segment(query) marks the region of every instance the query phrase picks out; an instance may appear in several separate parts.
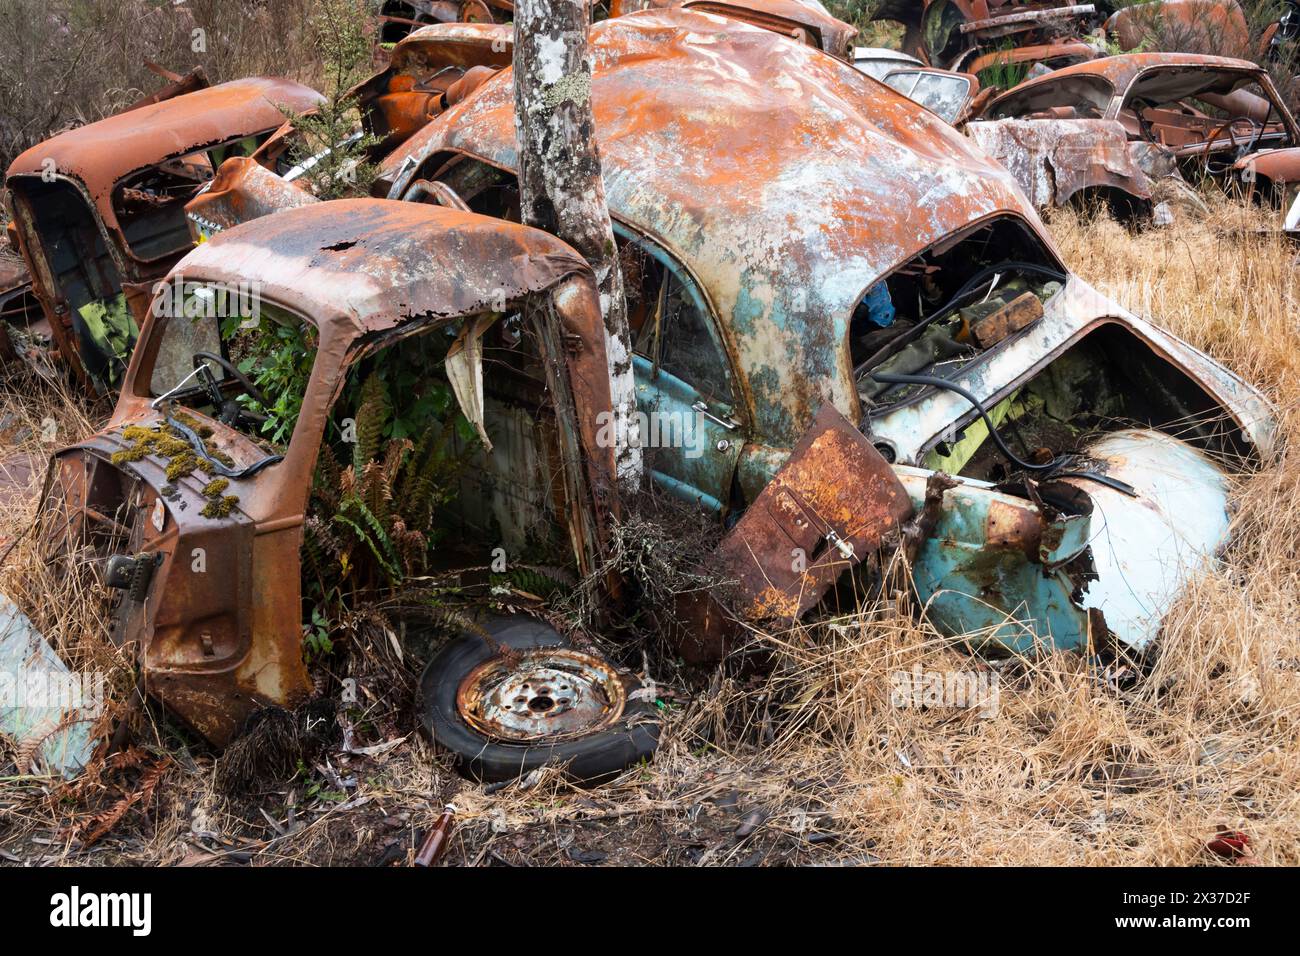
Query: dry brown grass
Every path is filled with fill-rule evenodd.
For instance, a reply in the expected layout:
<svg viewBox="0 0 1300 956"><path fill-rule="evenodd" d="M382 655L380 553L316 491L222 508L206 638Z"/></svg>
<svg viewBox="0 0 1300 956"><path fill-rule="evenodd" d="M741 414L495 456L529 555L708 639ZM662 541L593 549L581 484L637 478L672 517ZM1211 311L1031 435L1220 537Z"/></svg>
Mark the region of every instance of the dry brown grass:
<svg viewBox="0 0 1300 956"><path fill-rule="evenodd" d="M1075 653L996 665L1001 687L996 716L966 710L899 708L890 702L891 675L918 665L931 672L993 667L955 648L890 605L794 633L756 638L774 653L770 671L705 674L699 687L679 688L655 763L596 791L574 791L551 772L496 793L452 776L416 736L376 758L333 752L329 766L241 801L222 798L214 791L212 754L169 728L151 708L140 736L147 748L174 756L155 794L128 813L90 852L77 847L76 826L120 801L147 778L140 769L107 769L69 793L38 780L0 781L0 849L32 861L350 863L406 858L448 798L460 808L448 861L479 864L596 862L714 864L875 862L906 864L1225 864L1203 848L1220 825L1247 832L1262 864L1300 864L1300 362L1295 249L1256 230L1264 221L1251 211L1220 202L1211 221L1134 235L1116 224L1060 213L1051 224L1066 258L1083 276L1187 339L1265 390L1279 408L1284 446L1278 459L1239 480L1234 491L1236 539L1218 570L1199 581L1174 609L1147 672L1117 685ZM37 423L51 406L72 431L90 424L73 406L9 390L3 407ZM0 589L40 600L29 549L21 548L0 575ZM103 654L101 633L60 626L49 617L61 649L83 663ZM405 732L381 721L357 743L375 743ZM0 517L0 535L23 526L26 513ZM337 792L330 773L357 781ZM382 710L383 686L366 707Z"/></svg>

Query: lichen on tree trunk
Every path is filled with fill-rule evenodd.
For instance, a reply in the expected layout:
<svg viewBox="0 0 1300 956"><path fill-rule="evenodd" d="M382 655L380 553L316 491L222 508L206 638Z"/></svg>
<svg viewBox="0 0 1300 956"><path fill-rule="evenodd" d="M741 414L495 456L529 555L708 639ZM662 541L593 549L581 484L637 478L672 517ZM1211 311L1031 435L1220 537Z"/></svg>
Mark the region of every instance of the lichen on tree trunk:
<svg viewBox="0 0 1300 956"><path fill-rule="evenodd" d="M621 270L606 201L590 97L592 68L588 45L590 12L587 0L517 0L514 9L514 86L522 220L559 237L584 256L596 274L606 331L619 483L624 490L635 489L641 481L642 459L637 424L630 338Z"/></svg>

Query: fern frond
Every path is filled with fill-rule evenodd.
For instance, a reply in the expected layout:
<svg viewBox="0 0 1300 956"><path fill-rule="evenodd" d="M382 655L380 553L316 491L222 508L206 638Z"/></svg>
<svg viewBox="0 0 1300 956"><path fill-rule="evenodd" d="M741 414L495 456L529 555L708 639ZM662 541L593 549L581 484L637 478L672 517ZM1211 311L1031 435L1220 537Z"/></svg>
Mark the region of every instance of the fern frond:
<svg viewBox="0 0 1300 956"><path fill-rule="evenodd" d="M356 443L353 449L353 469L359 473L378 456L384 425L390 415L382 381L377 372L372 372L366 379L362 386L359 404L356 415Z"/></svg>

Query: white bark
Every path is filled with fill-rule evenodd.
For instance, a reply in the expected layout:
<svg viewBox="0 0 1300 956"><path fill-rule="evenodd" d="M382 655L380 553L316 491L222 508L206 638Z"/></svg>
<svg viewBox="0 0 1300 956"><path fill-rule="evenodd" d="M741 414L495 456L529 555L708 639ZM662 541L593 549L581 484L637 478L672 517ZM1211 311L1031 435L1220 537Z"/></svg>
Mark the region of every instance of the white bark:
<svg viewBox="0 0 1300 956"><path fill-rule="evenodd" d="M590 12L587 0L517 0L514 9L514 84L522 218L525 223L550 232L573 246L591 264L597 280L605 326L615 430L617 472L621 490L633 490L640 485L643 465L637 424L630 338L621 271L606 202L590 97L592 69L588 46Z"/></svg>

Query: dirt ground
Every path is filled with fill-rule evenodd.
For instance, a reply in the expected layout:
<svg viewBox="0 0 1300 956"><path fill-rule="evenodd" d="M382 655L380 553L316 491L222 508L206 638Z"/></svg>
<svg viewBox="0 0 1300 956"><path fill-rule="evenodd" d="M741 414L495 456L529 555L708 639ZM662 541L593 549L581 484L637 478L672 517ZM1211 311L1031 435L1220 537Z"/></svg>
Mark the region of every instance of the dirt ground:
<svg viewBox="0 0 1300 956"><path fill-rule="evenodd" d="M343 625L337 656L318 667L323 687L345 675L358 679L359 701L328 720L329 733L279 754L272 738L238 759L283 766L282 776L239 790L228 785L232 768L152 705L134 707L131 664L108 644L91 595L76 594L41 568L29 541L20 539L0 572L0 589L27 610L72 665L108 673L112 715L126 717L133 737L125 750L69 785L17 771L24 756L0 749L0 861L12 864L404 864L447 802L457 807L446 865L1123 864L1234 865L1205 847L1221 827L1247 834L1255 863L1300 864L1300 365L1296 249L1265 230L1262 215L1218 199L1210 220L1136 234L1109 220L1058 213L1050 226L1067 260L1084 278L1188 340L1264 390L1279 408L1284 450L1233 487L1234 541L1219 566L1184 595L1148 659L1124 672L1104 671L1068 652L1035 662L976 659L920 624L904 599L782 633L753 636L769 663L749 671L670 672L661 657L624 648L623 660L665 687L663 738L656 760L601 788L578 790L549 770L496 791L458 778L414 731L413 688L420 656L364 614ZM84 406L35 380L10 380L0 400L0 458L6 468L91 430L108 408ZM971 670L998 677L997 712L892 705L891 678L918 666L927 671ZM21 498L0 509L0 539L14 540L30 522L34 505Z"/></svg>

